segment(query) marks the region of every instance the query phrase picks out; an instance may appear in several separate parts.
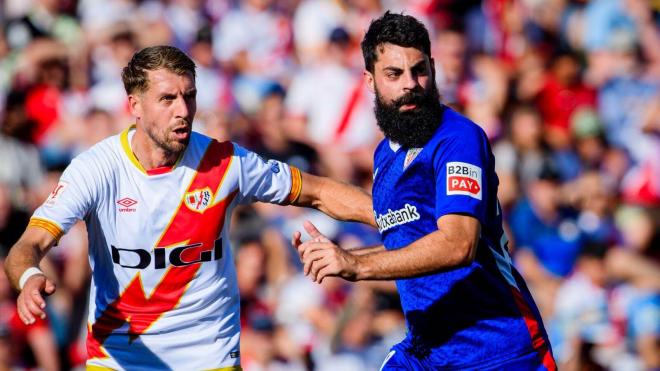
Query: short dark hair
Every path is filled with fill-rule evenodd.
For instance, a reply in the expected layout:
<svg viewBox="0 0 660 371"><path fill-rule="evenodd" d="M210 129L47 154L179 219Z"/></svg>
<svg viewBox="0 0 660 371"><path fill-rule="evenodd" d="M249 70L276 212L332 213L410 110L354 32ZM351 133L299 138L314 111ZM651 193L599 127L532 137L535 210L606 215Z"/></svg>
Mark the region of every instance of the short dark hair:
<svg viewBox="0 0 660 371"><path fill-rule="evenodd" d="M148 80L147 71L152 71L163 68L176 74L181 75L188 73L195 77L195 63L182 51L176 47L168 46L153 46L145 48L134 54L127 66L123 68L122 75L122 80L127 94L131 94L135 92L145 92L148 88Z"/></svg>
<svg viewBox="0 0 660 371"><path fill-rule="evenodd" d="M373 73L374 69L374 65L377 60L377 48L383 44L388 43L403 47L412 47L421 51L425 54L430 57L430 41L429 34L425 26L414 17L407 15L390 13L388 10L383 16L372 21L365 35L361 45L366 70Z"/></svg>

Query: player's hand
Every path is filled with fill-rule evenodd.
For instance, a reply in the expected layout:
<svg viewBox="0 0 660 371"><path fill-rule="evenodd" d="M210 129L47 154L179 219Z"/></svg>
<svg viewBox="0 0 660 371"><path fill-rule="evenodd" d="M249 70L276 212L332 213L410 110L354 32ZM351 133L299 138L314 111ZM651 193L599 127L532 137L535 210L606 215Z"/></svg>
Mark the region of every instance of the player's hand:
<svg viewBox="0 0 660 371"><path fill-rule="evenodd" d="M321 283L325 277L332 276L336 276L351 281L357 280L357 275L358 257L348 252L331 242L325 242L307 241L300 246L303 251L302 260L304 264L304 273L317 283Z"/></svg>
<svg viewBox="0 0 660 371"><path fill-rule="evenodd" d="M43 274L37 274L28 279L18 297L17 304L18 313L21 320L27 325L32 324L36 321L36 317L43 319L47 316L44 311L46 304L44 299L44 295L50 295L55 292L56 285Z"/></svg>
<svg viewBox="0 0 660 371"><path fill-rule="evenodd" d="M303 225L306 231L310 236L314 242L330 242L330 240L324 235L309 221L305 221ZM304 248L305 247L301 248L302 243L301 238L301 232L295 231L292 237L292 244L297 251L302 262L303 258Z"/></svg>

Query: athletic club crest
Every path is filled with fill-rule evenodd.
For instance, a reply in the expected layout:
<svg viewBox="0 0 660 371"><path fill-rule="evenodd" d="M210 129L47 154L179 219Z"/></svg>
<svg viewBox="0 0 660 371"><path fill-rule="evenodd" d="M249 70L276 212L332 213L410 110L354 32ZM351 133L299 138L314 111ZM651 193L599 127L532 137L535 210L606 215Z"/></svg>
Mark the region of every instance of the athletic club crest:
<svg viewBox="0 0 660 371"><path fill-rule="evenodd" d="M404 170L408 167L421 151L423 149L421 148L412 148L407 151L405 159L403 168Z"/></svg>
<svg viewBox="0 0 660 371"><path fill-rule="evenodd" d="M190 210L201 213L212 204L213 195L210 188L206 187L206 188L194 190L185 194L184 201L185 204Z"/></svg>

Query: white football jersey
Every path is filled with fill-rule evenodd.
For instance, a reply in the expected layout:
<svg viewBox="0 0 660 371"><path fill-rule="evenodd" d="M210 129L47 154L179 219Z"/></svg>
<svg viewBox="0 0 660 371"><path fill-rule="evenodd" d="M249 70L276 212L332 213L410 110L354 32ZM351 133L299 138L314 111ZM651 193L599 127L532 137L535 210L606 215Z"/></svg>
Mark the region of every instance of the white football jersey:
<svg viewBox="0 0 660 371"><path fill-rule="evenodd" d="M265 161L254 153L230 142L220 143L193 131L188 147L174 167L147 172L143 169L130 148L130 142L135 130L132 126L120 134L104 140L74 159L64 172L58 185L44 204L36 210L29 225L45 228L59 238L80 218L86 222L89 238L89 259L92 271L87 347L89 368L138 369L239 369L239 296L234 265L229 244L228 231L232 209L238 204L259 201L286 204L300 196L301 176L297 169L273 160Z"/></svg>

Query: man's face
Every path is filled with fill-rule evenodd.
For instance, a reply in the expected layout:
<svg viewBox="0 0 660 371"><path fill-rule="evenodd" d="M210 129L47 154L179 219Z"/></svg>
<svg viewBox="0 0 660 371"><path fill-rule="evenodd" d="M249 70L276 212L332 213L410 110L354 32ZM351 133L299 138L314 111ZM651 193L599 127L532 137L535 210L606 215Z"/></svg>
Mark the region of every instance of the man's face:
<svg viewBox="0 0 660 371"><path fill-rule="evenodd" d="M368 72L367 82L370 88L374 92L378 92L383 104L392 104L407 94L414 92L422 93L430 88L431 80L432 76L431 71L431 61L423 52L415 48L409 47L403 47L396 45L387 43L377 46L377 60L374 65L374 70L373 74ZM406 105L398 108L402 112L408 110L415 109L414 105Z"/></svg>
<svg viewBox="0 0 660 371"><path fill-rule="evenodd" d="M169 153L179 153L185 149L190 139L192 127L192 122L196 112L196 90L194 77L190 74L179 75L166 69L160 69L147 72L149 81L147 91L134 93L129 96L129 102L132 111L138 120L138 128L144 130L155 146Z"/></svg>
<svg viewBox="0 0 660 371"><path fill-rule="evenodd" d="M365 71L365 79L371 91L375 93L375 111L378 124L385 136L407 148L422 147L432 136L440 121L441 107L433 73L433 61L428 56L418 49L411 47L403 47L387 43L377 46L377 52L378 58L374 65L374 72Z"/></svg>

